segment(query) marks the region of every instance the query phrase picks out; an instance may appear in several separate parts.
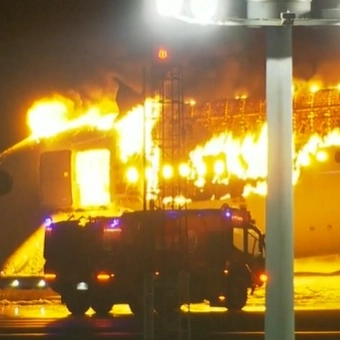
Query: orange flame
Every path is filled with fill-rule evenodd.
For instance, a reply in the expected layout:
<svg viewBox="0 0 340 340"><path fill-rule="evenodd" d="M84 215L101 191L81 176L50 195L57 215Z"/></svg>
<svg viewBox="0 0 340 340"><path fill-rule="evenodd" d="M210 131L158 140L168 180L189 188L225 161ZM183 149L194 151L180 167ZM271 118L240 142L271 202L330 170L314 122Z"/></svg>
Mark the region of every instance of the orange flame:
<svg viewBox="0 0 340 340"><path fill-rule="evenodd" d="M32 132L32 138L49 137L66 130L83 126L92 126L102 130L108 130L113 127L113 123L118 116L118 112L107 112L107 101L105 100L92 106L90 106L83 111L77 112L74 102L70 99L56 94L53 98L45 98L34 102L28 111L28 124Z"/></svg>
<svg viewBox="0 0 340 340"><path fill-rule="evenodd" d="M88 108L82 113L76 112L74 103L66 98L60 96L35 102L28 112L28 121L32 131L32 137L48 137L67 129L89 125L101 129L118 131L119 139L119 156L126 172L125 176L128 182L135 183L144 179L146 183L147 200L158 198L160 191L160 176L167 176L167 181L176 170L170 168L177 166L173 164L161 164L161 149L153 140L154 129L159 118L160 106L156 99L146 99L144 106L136 106L122 118L118 119L118 112L108 112L98 103ZM244 196L254 193L266 195L267 161L267 125L263 124L258 133L248 133L242 137L236 137L230 132L225 132L213 137L203 145L199 145L189 153L187 163L178 165L181 169L176 169L195 186L202 188L210 183L224 185L228 185L232 178L241 179L245 184L243 191ZM297 183L301 173L301 169L315 162L323 162L327 160L327 147L340 145L340 129L335 129L323 136L313 134L301 148L294 150L292 162L293 170L292 184ZM77 166L78 181L77 185L81 187L88 183L87 176L78 169L90 169L103 172L104 176L99 176L105 183L95 183L95 187L104 189L97 193L101 204L106 203L112 198L103 191L109 192L110 156L102 149L102 156L91 154L100 164L96 170L89 166ZM84 199L85 205L96 203L92 182L92 189L80 191L92 194L92 201ZM143 166L130 163L136 156L140 159L144 157ZM87 165L92 164L90 159L82 159Z"/></svg>

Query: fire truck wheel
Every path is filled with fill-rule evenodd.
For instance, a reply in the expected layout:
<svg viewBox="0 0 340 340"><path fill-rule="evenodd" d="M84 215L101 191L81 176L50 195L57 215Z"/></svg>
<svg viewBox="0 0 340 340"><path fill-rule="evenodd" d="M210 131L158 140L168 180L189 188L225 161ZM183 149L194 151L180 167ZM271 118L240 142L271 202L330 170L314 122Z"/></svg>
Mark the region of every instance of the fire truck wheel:
<svg viewBox="0 0 340 340"><path fill-rule="evenodd" d="M111 310L113 306L113 304L111 300L107 298L97 298L91 302L91 307L95 312L98 315L104 315L108 314Z"/></svg>
<svg viewBox="0 0 340 340"><path fill-rule="evenodd" d="M248 294L248 290L247 286L243 280L235 278L229 281L227 285L226 300L226 308L229 310L240 310L246 305Z"/></svg>
<svg viewBox="0 0 340 340"><path fill-rule="evenodd" d="M89 298L88 298L87 294L86 294L79 292L73 292L64 295L63 300L65 303L67 308L72 314L77 315L82 315L86 313L90 306Z"/></svg>

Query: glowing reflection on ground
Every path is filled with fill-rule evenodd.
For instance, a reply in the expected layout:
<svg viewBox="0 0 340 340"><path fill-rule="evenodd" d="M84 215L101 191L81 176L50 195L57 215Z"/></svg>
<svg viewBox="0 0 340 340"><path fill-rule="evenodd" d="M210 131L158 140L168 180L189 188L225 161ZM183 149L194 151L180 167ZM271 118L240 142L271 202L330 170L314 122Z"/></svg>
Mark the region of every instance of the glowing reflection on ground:
<svg viewBox="0 0 340 340"><path fill-rule="evenodd" d="M340 309L340 304L339 300L340 292L340 276L308 275L310 276L298 276L294 278L295 296L295 309ZM0 317L37 318L60 318L69 316L70 314L65 306L61 304L58 295L48 299L30 299L11 301L5 299L0 302ZM265 288L263 287L255 291L253 295L249 296L248 304L243 311L265 311ZM197 304L191 304L190 311L194 313L205 312L220 312L226 309L222 307L211 307L208 302ZM129 314L131 313L128 305L115 305L110 312L111 316L117 316ZM87 313L88 316L94 315L94 312L91 308Z"/></svg>

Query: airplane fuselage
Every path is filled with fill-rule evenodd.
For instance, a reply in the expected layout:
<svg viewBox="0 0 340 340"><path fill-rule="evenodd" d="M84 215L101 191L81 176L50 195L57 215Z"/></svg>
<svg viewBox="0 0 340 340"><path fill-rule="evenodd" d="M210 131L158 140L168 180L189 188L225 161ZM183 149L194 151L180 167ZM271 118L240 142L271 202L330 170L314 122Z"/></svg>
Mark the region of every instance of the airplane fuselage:
<svg viewBox="0 0 340 340"><path fill-rule="evenodd" d="M74 211L79 211L79 207L72 197L73 192L68 192L69 183L72 179L72 169L65 165L65 169L60 163L57 168L51 168L52 173L48 179L48 190L42 190L41 163L41 155L46 152L61 151L69 151L72 159L72 153L87 150L93 148L108 148L114 151L114 145L111 138L103 138L94 133L74 135L39 141L28 139L9 149L0 155L0 188L0 223L1 236L0 257L0 269L10 275L18 272L33 273L42 270L43 258L43 222L46 216L61 213L70 214ZM294 229L295 257L305 257L340 253L340 216L339 212L340 192L340 174L339 149L330 147L327 151L329 155L328 161L321 163L316 162L308 167L304 168L297 183L294 187ZM265 218L266 200L265 196L251 194L245 198L245 202L259 228L265 231L266 222ZM142 204L138 199L130 204L118 200L113 188L111 192L116 205L123 204L126 209L142 209ZM224 201L216 201L193 202L192 207L199 206L203 208L221 206ZM118 168L111 163L111 177Z"/></svg>

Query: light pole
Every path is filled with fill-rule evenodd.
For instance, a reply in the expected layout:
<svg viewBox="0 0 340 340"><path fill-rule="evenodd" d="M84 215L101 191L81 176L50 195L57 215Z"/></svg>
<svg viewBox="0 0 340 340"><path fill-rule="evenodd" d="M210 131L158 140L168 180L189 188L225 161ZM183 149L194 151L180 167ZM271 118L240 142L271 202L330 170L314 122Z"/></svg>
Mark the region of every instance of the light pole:
<svg viewBox="0 0 340 340"><path fill-rule="evenodd" d="M292 29L291 24L283 27L267 27L266 89L268 140L268 165L266 211L266 267L269 277L266 287L266 300L265 333L266 339L291 339L294 335L294 306L293 267L294 253L293 230L293 197L292 174L292 139L293 135L292 120L292 95L291 86L293 81L292 74Z"/></svg>
<svg viewBox="0 0 340 340"><path fill-rule="evenodd" d="M340 0L312 0L296 0L220 0L229 12L225 14L224 20L205 21L205 24L215 24L223 26L235 25L266 28L266 106L268 133L268 163L266 213L266 269L269 277L266 288L265 336L266 340L294 340L294 309L293 262L294 258L293 221L293 192L292 171L293 149L292 145L293 129L292 123L293 117L293 101L292 86L293 82L292 67L292 30L293 26L337 25L340 21ZM171 16L194 23L199 23L193 18L189 18L177 11ZM172 1L160 0L163 4Z"/></svg>

